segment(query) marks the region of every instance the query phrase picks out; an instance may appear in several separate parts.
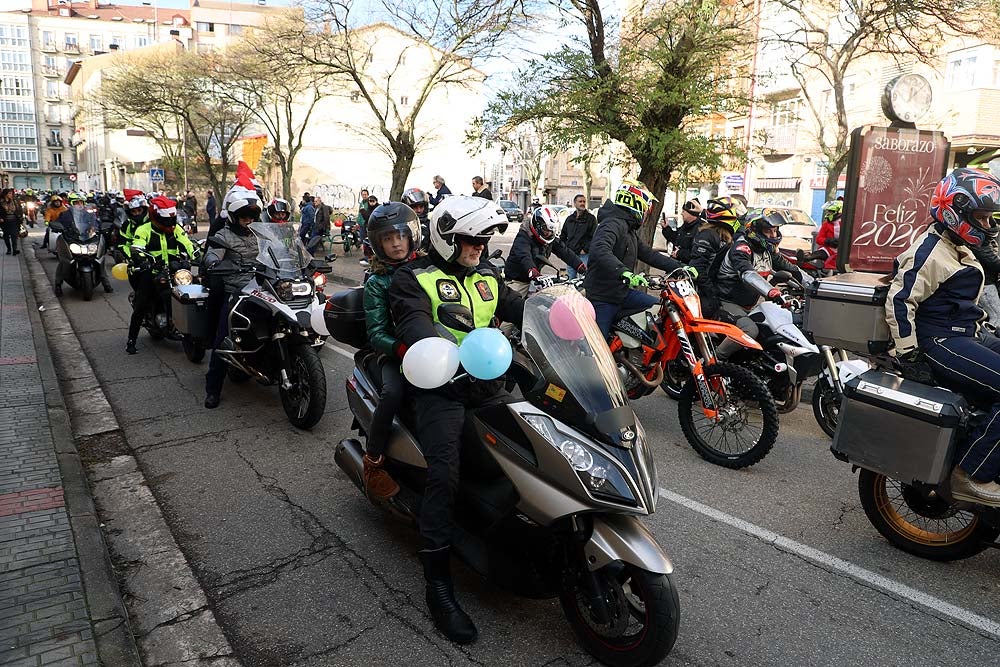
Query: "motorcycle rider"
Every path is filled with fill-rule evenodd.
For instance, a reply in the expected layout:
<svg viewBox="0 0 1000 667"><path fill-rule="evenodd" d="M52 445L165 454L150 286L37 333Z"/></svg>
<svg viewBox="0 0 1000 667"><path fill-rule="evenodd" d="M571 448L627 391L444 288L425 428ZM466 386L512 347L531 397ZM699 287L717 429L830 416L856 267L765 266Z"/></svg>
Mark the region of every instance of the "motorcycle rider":
<svg viewBox="0 0 1000 667"><path fill-rule="evenodd" d="M50 224L58 219L63 212L68 210L62 197L54 194L49 200L43 216L46 228L44 237L40 248L47 248L49 244L50 230Z"/></svg>
<svg viewBox="0 0 1000 667"><path fill-rule="evenodd" d="M718 288L721 310L729 314L739 328L755 339L759 333L758 325L749 317L749 313L758 303L762 297L784 306L786 302L781 290L770 283L761 275L779 271L788 271L798 280L802 280L801 271L777 251L782 238L780 228L787 222L780 210L765 208L757 212L749 213L744 230L737 235L723 258L714 281ZM723 360L742 346L727 338L718 348L718 357Z"/></svg>
<svg viewBox="0 0 1000 667"><path fill-rule="evenodd" d="M253 189L237 186L233 186L226 198L227 215L225 228L208 239L205 263L210 276L214 269L225 270L225 274L221 281L224 293L231 300L240 293L243 287L252 277L252 273L240 271L240 264L250 262L258 255L258 245L256 237L249 228L250 224L258 220L261 214L261 201ZM229 330L229 304L222 304L217 325L216 335L206 377L206 397L204 405L208 409L215 409L220 403L227 366L217 351L221 345L232 345L227 341Z"/></svg>
<svg viewBox="0 0 1000 667"><path fill-rule="evenodd" d="M685 264L691 261L694 239L702 222L704 222L703 207L697 199L692 199L684 203L681 212L681 226L675 230L671 229L665 222L661 227L661 232L665 240L673 244L675 249L674 257Z"/></svg>
<svg viewBox="0 0 1000 667"><path fill-rule="evenodd" d="M125 223L120 230L120 250L126 261L131 259L130 248L138 228L149 222L148 211L148 201L144 195L136 195L131 198L128 203L126 209L126 219Z"/></svg>
<svg viewBox="0 0 1000 667"><path fill-rule="evenodd" d="M278 198L273 198L266 208L266 212L268 217L268 221L274 223L285 223L290 221L291 217L291 206L286 200Z"/></svg>
<svg viewBox="0 0 1000 667"><path fill-rule="evenodd" d="M447 198L435 207L430 220L431 249L428 254L398 268L388 293L397 338L408 347L425 338L443 336L460 343L467 333L449 327L440 320L450 307L464 306L470 310L475 328L489 327L495 318L521 325L524 301L501 281L491 263L480 259L489 236L507 227L506 215L491 201L466 195ZM426 600L437 628L451 641L468 644L477 638L477 628L455 599L450 572L450 547L454 525L454 501L459 479L459 453L466 409L502 402L507 396L500 381L459 382L432 390L412 389L415 406L417 433L427 464L426 485L420 513L421 557L426 583Z"/></svg>
<svg viewBox="0 0 1000 667"><path fill-rule="evenodd" d="M156 260L166 265L179 261L182 252L186 253L189 262L196 258L195 248L178 222L176 202L163 196L154 198L150 203L149 214L149 222L137 228L131 243L129 253L131 260L131 280L135 293L126 346L126 354L133 355L137 353L136 342L144 317L157 295L149 258L133 251L138 248L153 256ZM176 334L172 334L168 337L176 340Z"/></svg>
<svg viewBox="0 0 1000 667"><path fill-rule="evenodd" d="M929 209L933 222L911 246L896 258L886 308L886 318L895 346L891 354L906 365L927 361L936 377L944 386L964 393L989 407L987 416L970 428L950 478L951 494L954 499L1000 507L1000 431L1000 339L981 330L979 325L984 313L978 303L984 284L984 271L971 249L984 246L999 233L996 214L1000 213L1000 180L985 172L960 167L941 180L932 195Z"/></svg>
<svg viewBox="0 0 1000 667"><path fill-rule="evenodd" d="M55 273L54 295L59 296L63 295L61 286L65 279L65 272L69 259L68 243L79 242L99 233L99 227L96 215L86 209L86 199L81 193L73 192L69 196L71 207L60 214L57 221L62 227L61 238L64 242L64 246L61 250L57 245L57 252L59 259ZM101 270L100 277L103 289L107 293L114 292L106 270Z"/></svg>
<svg viewBox="0 0 1000 667"><path fill-rule="evenodd" d="M824 261L823 269L827 271L837 271L837 253L843 208L843 202L838 199L824 203L822 211L822 225L816 236L817 250L810 253L806 253L800 249L796 251L796 258L799 265L816 260Z"/></svg>
<svg viewBox="0 0 1000 667"><path fill-rule="evenodd" d="M402 196L402 202L411 208L416 215L419 221L421 236L421 246L420 250L427 251L430 241L428 225L428 205L429 199L427 194L419 188L410 188L405 191Z"/></svg>
<svg viewBox="0 0 1000 667"><path fill-rule="evenodd" d="M523 221L510 249L504 268L504 276L512 289L522 296L527 296L531 282L540 289L551 285L554 276L542 274L540 269L545 265L553 252L569 266L582 274L586 272L587 267L584 261L570 250L555 234L554 229L558 223L558 216L553 208L547 206L536 209L532 215Z"/></svg>
<svg viewBox="0 0 1000 667"><path fill-rule="evenodd" d="M560 239L570 251L578 255L584 264L588 263L589 250L597 224L597 219L587 208L587 200L583 194L576 194L573 201L574 211L565 220L559 234ZM567 272L570 279L576 278L576 270L571 266L567 266Z"/></svg>
<svg viewBox="0 0 1000 667"><path fill-rule="evenodd" d="M369 218L369 238L373 251L369 277L364 284L364 304L368 339L376 354L368 358L367 364L380 389L380 400L374 411L368 434L363 474L366 493L373 499L385 500L399 493L399 486L384 468L384 453L393 419L402 405L406 391L406 383L400 371L400 364L406 348L396 336L390 315L387 293L397 267L415 258L420 244L420 223L416 213L404 203L386 202L374 209Z"/></svg>
<svg viewBox="0 0 1000 667"><path fill-rule="evenodd" d="M626 179L618 186L613 200L606 200L597 213L598 225L590 246L589 267L584 282L587 297L594 306L597 324L606 338L620 311L639 312L659 303L659 297L634 289L649 284L645 277L633 273L637 261L641 260L656 268L669 272L682 267L682 263L654 250L639 239L638 231L656 198L641 182Z"/></svg>
<svg viewBox="0 0 1000 667"><path fill-rule="evenodd" d="M715 278L718 267L725 256L725 251L732 242L741 225L740 218L746 215L746 208L738 201L730 196L708 200L704 209L704 222L700 224L692 242L690 265L698 271L697 288L705 317L714 317L721 305Z"/></svg>

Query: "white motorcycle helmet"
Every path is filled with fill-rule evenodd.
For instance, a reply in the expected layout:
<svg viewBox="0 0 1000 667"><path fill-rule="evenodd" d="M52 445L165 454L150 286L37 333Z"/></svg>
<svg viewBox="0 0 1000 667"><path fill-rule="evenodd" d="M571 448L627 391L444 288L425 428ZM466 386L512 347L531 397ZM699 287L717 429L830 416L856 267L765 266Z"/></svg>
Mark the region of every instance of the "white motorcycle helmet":
<svg viewBox="0 0 1000 667"><path fill-rule="evenodd" d="M455 262L461 251L456 237L472 237L484 243L488 242L492 234L498 231L504 233L507 227L507 216L493 201L482 198L462 195L450 197L439 204L430 215L430 236L431 246L435 252L448 262Z"/></svg>

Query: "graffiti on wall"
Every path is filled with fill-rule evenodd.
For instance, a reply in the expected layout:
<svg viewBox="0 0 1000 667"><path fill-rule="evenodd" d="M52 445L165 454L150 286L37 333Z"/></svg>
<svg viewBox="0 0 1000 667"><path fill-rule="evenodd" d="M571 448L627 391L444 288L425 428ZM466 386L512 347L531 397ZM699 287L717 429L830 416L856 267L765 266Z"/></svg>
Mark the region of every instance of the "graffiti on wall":
<svg viewBox="0 0 1000 667"><path fill-rule="evenodd" d="M796 208L796 193L773 192L775 193L758 193L757 202L762 206L770 206Z"/></svg>
<svg viewBox="0 0 1000 667"><path fill-rule="evenodd" d="M324 203L335 209L348 210L357 208L360 195L360 188L356 189L340 184L316 184L311 191L312 195L321 197ZM381 201L385 201L386 189L382 186L368 186L369 193L377 197Z"/></svg>

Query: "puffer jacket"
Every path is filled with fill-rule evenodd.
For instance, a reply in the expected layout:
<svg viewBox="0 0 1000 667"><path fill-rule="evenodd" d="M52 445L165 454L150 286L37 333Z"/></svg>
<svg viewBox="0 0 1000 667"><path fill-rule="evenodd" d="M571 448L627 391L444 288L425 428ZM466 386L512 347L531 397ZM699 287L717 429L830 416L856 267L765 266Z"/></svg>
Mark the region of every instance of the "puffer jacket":
<svg viewBox="0 0 1000 667"><path fill-rule="evenodd" d="M370 268L371 274L364 285L364 304L367 332L370 344L378 352L401 360L407 347L396 337L388 301L388 292L396 267L373 257Z"/></svg>
<svg viewBox="0 0 1000 667"><path fill-rule="evenodd" d="M227 273L232 270L243 268L233 261L238 259L240 263L247 264L255 260L258 254L258 245L256 236L247 228L243 227L236 222L229 222L222 230L208 239L204 266L227 272L223 278L224 290L230 294L238 294L243 288L253 275L250 271ZM233 249L232 251L224 249L219 241L222 241ZM237 255L232 258L231 253Z"/></svg>

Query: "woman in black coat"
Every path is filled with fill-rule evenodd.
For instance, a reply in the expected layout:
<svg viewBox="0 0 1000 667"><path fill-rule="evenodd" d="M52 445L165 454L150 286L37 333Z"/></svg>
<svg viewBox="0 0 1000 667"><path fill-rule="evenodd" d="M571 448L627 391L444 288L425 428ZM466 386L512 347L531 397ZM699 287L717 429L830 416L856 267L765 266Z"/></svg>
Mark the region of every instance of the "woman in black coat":
<svg viewBox="0 0 1000 667"><path fill-rule="evenodd" d="M0 228L2 228L7 255L19 255L18 244L18 235L24 218L24 214L21 204L14 198L14 190L9 187L0 191Z"/></svg>

